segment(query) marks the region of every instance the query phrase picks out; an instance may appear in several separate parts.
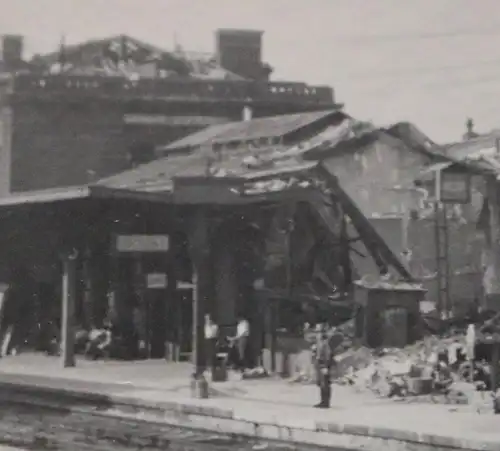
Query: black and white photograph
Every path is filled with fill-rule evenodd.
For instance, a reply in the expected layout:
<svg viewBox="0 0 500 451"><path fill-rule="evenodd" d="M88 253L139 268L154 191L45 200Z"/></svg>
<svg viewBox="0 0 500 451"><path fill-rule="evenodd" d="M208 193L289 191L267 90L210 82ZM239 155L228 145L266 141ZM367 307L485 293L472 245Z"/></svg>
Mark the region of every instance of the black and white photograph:
<svg viewBox="0 0 500 451"><path fill-rule="evenodd" d="M387 451L500 451L500 0L0 0L0 451Z"/></svg>

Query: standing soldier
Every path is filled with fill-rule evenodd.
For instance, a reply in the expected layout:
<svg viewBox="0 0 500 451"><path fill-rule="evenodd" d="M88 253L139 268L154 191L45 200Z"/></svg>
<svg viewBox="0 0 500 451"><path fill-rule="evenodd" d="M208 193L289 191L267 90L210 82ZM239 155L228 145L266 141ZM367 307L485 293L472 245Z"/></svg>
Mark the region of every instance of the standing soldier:
<svg viewBox="0 0 500 451"><path fill-rule="evenodd" d="M317 374L317 383L320 388L320 403L314 406L317 408L329 408L331 400L331 371L334 361L334 355L325 325L321 330L315 353L315 363Z"/></svg>

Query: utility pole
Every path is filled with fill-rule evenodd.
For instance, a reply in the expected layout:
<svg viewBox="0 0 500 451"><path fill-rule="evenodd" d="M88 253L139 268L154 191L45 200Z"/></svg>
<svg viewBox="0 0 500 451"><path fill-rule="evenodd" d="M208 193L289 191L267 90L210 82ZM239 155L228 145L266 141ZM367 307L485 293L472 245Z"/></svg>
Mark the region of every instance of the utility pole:
<svg viewBox="0 0 500 451"><path fill-rule="evenodd" d="M292 200L287 206L285 231L284 229L285 237L285 290L286 302L290 303L292 301L293 291L293 256L292 237L295 226L295 204ZM284 376L287 377L290 375L289 360L288 354L284 354L285 361L282 370ZM279 309L280 305L278 303L275 310L276 314L275 316L276 320L274 328L279 327ZM274 335L276 338L276 330L274 330Z"/></svg>
<svg viewBox="0 0 500 451"><path fill-rule="evenodd" d="M440 314L448 317L448 313L450 309L450 296L449 283L450 279L449 268L449 256L448 223L446 203L442 202L441 190L442 188L442 174L440 169L435 172L435 188L434 211L435 240L436 254L437 283L438 287L437 309Z"/></svg>
<svg viewBox="0 0 500 451"><path fill-rule="evenodd" d="M491 273L493 277L491 289L493 296L490 296L496 304L497 301L497 297L500 296L500 282L499 284L500 270L500 215L499 204L500 198L498 194L498 185L495 177L492 176L487 179L487 195L490 214L490 235L491 239L490 244L490 257ZM494 310L500 310L500 306L494 306Z"/></svg>

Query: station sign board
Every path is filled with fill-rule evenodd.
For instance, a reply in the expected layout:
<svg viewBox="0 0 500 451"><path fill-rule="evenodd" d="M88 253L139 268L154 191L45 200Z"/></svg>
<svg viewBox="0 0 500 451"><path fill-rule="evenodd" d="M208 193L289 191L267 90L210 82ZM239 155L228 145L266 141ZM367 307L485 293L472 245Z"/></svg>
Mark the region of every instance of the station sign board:
<svg viewBox="0 0 500 451"><path fill-rule="evenodd" d="M471 175L463 172L459 172L443 171L441 174L441 193L440 198L443 203L465 204L470 201L471 181Z"/></svg>
<svg viewBox="0 0 500 451"><path fill-rule="evenodd" d="M425 178L419 180L419 185L421 190L425 191L425 200L431 202L439 201L448 204L465 204L470 202L471 194L472 175L464 171L456 170L442 170L439 168L436 170L431 170L427 172Z"/></svg>
<svg viewBox="0 0 500 451"><path fill-rule="evenodd" d="M139 253L162 252L167 252L169 249L169 235L117 235L115 243L115 248L117 252L128 253Z"/></svg>

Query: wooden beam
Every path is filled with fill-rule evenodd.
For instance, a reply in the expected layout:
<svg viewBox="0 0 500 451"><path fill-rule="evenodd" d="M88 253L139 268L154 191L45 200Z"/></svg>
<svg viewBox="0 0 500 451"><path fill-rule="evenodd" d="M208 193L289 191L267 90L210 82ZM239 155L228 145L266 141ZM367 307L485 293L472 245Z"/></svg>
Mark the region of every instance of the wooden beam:
<svg viewBox="0 0 500 451"><path fill-rule="evenodd" d="M380 269L389 264L393 266L404 278L411 281L414 280L408 269L405 266L392 251L373 226L352 200L339 185L337 178L321 165L316 170L317 175L325 182L327 188L331 190L333 195L337 197L341 204L345 212L350 218L359 234L364 237L363 241L368 250L372 255Z"/></svg>
<svg viewBox="0 0 500 451"><path fill-rule="evenodd" d="M209 230L208 213L205 207L198 207L190 219L188 227L188 237L190 254L193 265L193 283L194 287L193 294L193 356L192 361L194 365L194 376L197 380L202 379L206 364L205 358L204 319L207 309L209 284L211 283L209 258L210 254L209 239Z"/></svg>
<svg viewBox="0 0 500 451"><path fill-rule="evenodd" d="M75 366L74 340L75 336L75 321L74 317L75 313L76 275L77 251L63 256L63 274L62 307L61 345L61 356L62 364L64 368Z"/></svg>

